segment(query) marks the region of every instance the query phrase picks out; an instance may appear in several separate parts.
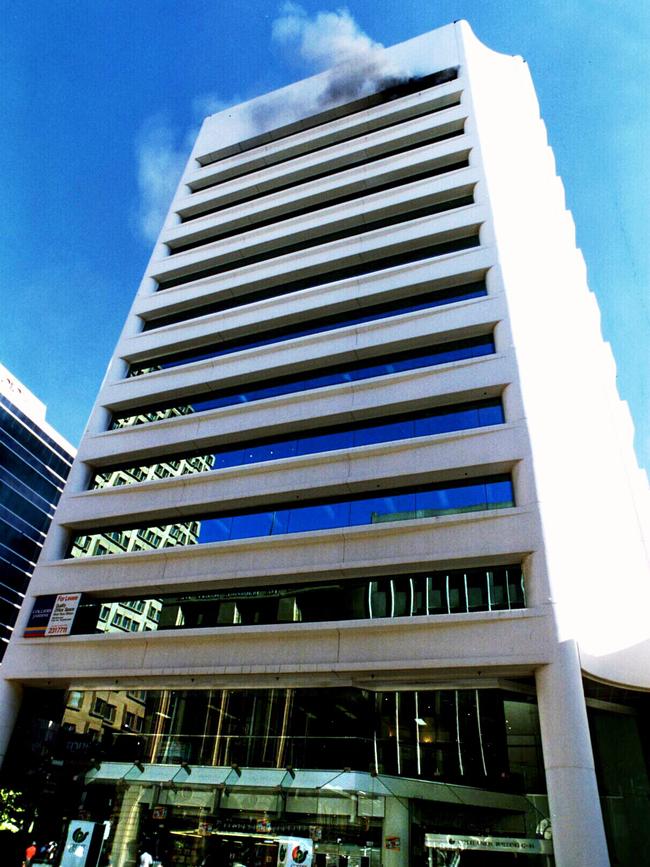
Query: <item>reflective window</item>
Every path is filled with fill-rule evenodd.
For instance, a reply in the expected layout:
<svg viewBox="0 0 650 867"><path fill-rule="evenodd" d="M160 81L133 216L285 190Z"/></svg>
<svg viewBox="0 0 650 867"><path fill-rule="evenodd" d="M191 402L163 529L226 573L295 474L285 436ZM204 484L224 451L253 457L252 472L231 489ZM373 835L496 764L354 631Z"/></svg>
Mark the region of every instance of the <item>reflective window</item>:
<svg viewBox="0 0 650 867"><path fill-rule="evenodd" d="M416 299L401 299L369 307L365 313L353 315L348 311L343 313L318 319L310 324L300 323L270 330L257 335L221 342L216 346L188 352L172 354L150 361L130 366L129 377L137 376L152 370L166 369L177 366L293 339L300 337L426 309L487 295L485 283L481 281L445 290L439 290L418 295Z"/></svg>
<svg viewBox="0 0 650 867"><path fill-rule="evenodd" d="M427 204L414 205L411 210L394 212L387 216L385 211L379 211L380 216L364 215L367 219L357 218L354 224L345 228L325 233L321 235L314 234L272 250L265 249L261 252L241 256L241 250L230 253L227 260L207 267L197 267L194 271L158 281L159 291L225 272L233 272L257 263L271 260L275 257L285 256L339 240L356 237L375 230L396 225L473 204L474 196L467 193L467 186L446 191L447 198L443 201L437 200L432 202L430 198Z"/></svg>
<svg viewBox="0 0 650 867"><path fill-rule="evenodd" d="M384 192L411 183L451 172L469 165L468 159L458 155L453 163L446 162L441 165L439 161L422 170L422 162L415 162L405 173L382 182L380 174L377 178L366 177L364 186L351 192L337 192L332 190L319 196L316 202L306 205L297 204L282 211L279 216L276 212L269 216L264 216L264 210L260 211L261 215L258 219L255 214L250 215L249 222L243 225L239 223L232 229L232 222L216 226L212 231L203 234L198 238L190 236L188 240L180 239L174 242L166 242L171 256L189 250L194 249L217 240L221 240L268 226L277 226L279 223L337 205L355 201L372 193ZM415 143L411 142L397 152L404 152L413 148ZM373 160L364 155L364 164ZM424 142L419 140L415 146L420 148ZM224 208L218 206L212 213Z"/></svg>
<svg viewBox="0 0 650 867"><path fill-rule="evenodd" d="M381 361L356 361L338 365L330 369L308 375L303 372L273 379L270 383L253 383L249 385L232 387L213 392L206 397L197 399L187 398L183 404L170 406L166 404L138 409L133 415L113 418L112 429L121 428L236 404L245 403L288 394L410 370L492 354L496 351L491 334L476 337L442 344L437 346L397 353Z"/></svg>
<svg viewBox="0 0 650 867"><path fill-rule="evenodd" d="M78 557L94 556L99 553L113 554L123 550L112 541L115 534L121 537L145 536L151 530L148 548L196 544L246 538L378 523L426 518L469 511L506 508L514 505L514 493L509 476L494 476L410 489L373 496L333 497L325 501L284 507L280 505L272 511L247 510L216 516L187 518L182 524L163 525L144 528L119 528L106 533L90 532L75 538L69 556ZM107 551L98 551L98 545L106 541L113 542ZM172 531L175 526L185 531L176 536ZM191 521L197 526L188 531Z"/></svg>
<svg viewBox="0 0 650 867"><path fill-rule="evenodd" d="M83 733L89 717L97 717L102 726L102 758L109 762L135 762L172 765L185 760L191 768L212 767L330 769L338 776L345 768L378 774L468 785L489 790L493 801L498 793L545 792L534 686L527 680L513 682L514 690L486 688L365 690L343 686L331 688L220 689L147 691L139 704L122 691L88 692L89 714L68 704L62 712L62 721ZM532 807L530 817L534 827L541 814ZM609 728L623 731L634 727L621 724ZM641 754L632 734L626 738Z"/></svg>
<svg viewBox="0 0 650 867"><path fill-rule="evenodd" d="M147 319L142 326L143 332L208 315L270 298L276 298L306 289L310 289L338 280L362 276L413 262L419 262L459 250L465 250L479 246L479 238L475 229L465 236L451 241L435 243L430 240L421 248L384 256L379 253L377 257L356 264L337 267L336 263L329 263L327 270L322 273L294 280L289 280L279 283L266 282L262 288L243 286L238 294L170 313L166 314L155 319Z"/></svg>
<svg viewBox="0 0 650 867"><path fill-rule="evenodd" d="M113 622L112 614L128 608L136 631L147 631L222 627L238 625L359 620L404 617L435 616L521 609L526 607L524 579L520 565L501 565L365 578L343 578L325 581L162 595L154 599L121 600L117 602L83 595L73 626L73 634L123 631L121 621Z"/></svg>

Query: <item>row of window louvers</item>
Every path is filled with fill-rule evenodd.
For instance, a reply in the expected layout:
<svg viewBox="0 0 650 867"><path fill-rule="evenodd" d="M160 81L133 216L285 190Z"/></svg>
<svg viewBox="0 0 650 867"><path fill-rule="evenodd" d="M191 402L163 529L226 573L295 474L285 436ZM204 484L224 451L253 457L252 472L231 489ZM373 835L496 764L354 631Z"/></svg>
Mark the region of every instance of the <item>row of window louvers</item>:
<svg viewBox="0 0 650 867"><path fill-rule="evenodd" d="M381 178L360 193L336 190L322 200L282 213L282 220L294 220L308 213L314 213L333 205L350 204L361 195L365 197L429 180L468 166L468 149L451 150L443 157L430 159L424 168L418 158L424 154L424 149L430 150L431 146L463 134L463 121L454 126L432 123L427 134L413 142L404 137L397 146L395 138L381 151L376 152L371 159L379 161L409 152L413 160L412 166L398 178ZM378 213L376 221L368 220L368 213L361 214L357 223L348 221L346 227L335 232L321 227L320 235L316 229L308 242L299 242L300 250L311 244L315 246L343 237L349 237L389 225L398 225L419 216L432 217L436 214L473 202L471 188L464 187L460 190L453 188L442 193L434 200L430 198L400 210ZM196 219L219 214L220 226L201 229L201 235L192 240L189 232L183 240L170 243L170 257L220 241L240 238L242 228L223 228L227 225L226 210L250 204L254 209L263 196L257 195L247 198L245 194L231 196L230 201L215 204L219 199L218 191L211 203L202 205L199 211L179 215L186 224ZM159 289L165 289L191 282L199 278L215 276L233 270L235 259L205 266L203 260L179 277L159 280ZM290 189L295 192L298 187L311 184L320 177L306 173L283 185L283 178L291 178L292 158L275 161L283 164L283 172L276 175L275 187L270 186L264 191L267 195ZM259 253L250 253L247 259L237 258L236 267L271 258L279 252L294 252L294 247L286 242L290 238L286 238L275 247ZM253 217L253 228L260 231L279 224L277 218L265 217L263 207L256 223ZM452 100L448 98L430 109L429 114L447 111L461 100L459 92ZM255 175L255 169L248 173L232 173L225 179L226 183L237 177L241 180L249 175ZM340 172L348 172L356 167L349 163L329 171L330 175ZM195 192L204 192L210 185L196 185ZM182 311L177 322L191 317ZM140 366L142 372L146 372L146 360ZM423 257L430 253L429 248L422 252ZM245 293L241 299L245 304L248 299ZM322 150L341 145L326 145ZM386 129L379 125L375 128L382 132ZM245 192L246 182L240 187ZM202 312L200 305L195 312ZM380 260L379 265L388 264ZM153 420L145 416L144 421ZM153 319L154 328L157 320ZM171 324L167 319L164 324Z"/></svg>

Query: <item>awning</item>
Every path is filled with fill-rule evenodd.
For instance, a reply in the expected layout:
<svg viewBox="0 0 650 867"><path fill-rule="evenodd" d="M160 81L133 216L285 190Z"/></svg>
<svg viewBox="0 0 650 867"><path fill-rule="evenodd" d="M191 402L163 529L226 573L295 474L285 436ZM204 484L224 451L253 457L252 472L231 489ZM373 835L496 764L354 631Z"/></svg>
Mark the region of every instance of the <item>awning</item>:
<svg viewBox="0 0 650 867"><path fill-rule="evenodd" d="M86 783L116 783L121 781L133 785L171 785L197 788L226 786L235 791L256 791L317 792L322 795L365 795L377 797L394 797L404 800L416 799L503 810L519 813L527 813L532 805L524 796L441 782L347 770L315 770L238 767L191 766L187 764L150 764L103 762L98 769L93 768L86 774Z"/></svg>

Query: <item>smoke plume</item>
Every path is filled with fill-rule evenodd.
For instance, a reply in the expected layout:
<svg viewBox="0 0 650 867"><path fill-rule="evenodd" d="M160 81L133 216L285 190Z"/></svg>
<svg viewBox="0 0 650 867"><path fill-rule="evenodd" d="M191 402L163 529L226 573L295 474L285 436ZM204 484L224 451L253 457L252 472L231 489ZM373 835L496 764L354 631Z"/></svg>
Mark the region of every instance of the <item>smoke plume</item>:
<svg viewBox="0 0 650 867"><path fill-rule="evenodd" d="M274 41L280 45L294 50L310 71L315 72L329 70L325 85L316 100L321 109L334 101L354 99L395 83L404 77L403 73L389 62L383 44L374 41L359 28L347 9L341 9L335 12L320 12L310 19L304 9L295 3L289 2L283 6L280 16L274 21L272 35Z"/></svg>
<svg viewBox="0 0 650 867"><path fill-rule="evenodd" d="M239 96L224 100L217 94L202 95L194 100L193 113L197 119L221 111L220 126L225 144L244 140L267 130L290 123L304 116L317 113L336 103L355 99L388 87L408 77L407 73L397 68L389 61L383 46L362 31L347 9L319 12L310 17L300 5L289 2L284 4L272 25L272 41L281 48L289 61L298 61L308 76L328 70L325 77L304 81L294 94L284 91L253 101L245 112L237 108L230 113L227 108L243 101ZM196 128L183 135L171 127L164 116L158 115L146 120L136 143L140 199L137 220L139 232L148 243L156 239L196 133Z"/></svg>

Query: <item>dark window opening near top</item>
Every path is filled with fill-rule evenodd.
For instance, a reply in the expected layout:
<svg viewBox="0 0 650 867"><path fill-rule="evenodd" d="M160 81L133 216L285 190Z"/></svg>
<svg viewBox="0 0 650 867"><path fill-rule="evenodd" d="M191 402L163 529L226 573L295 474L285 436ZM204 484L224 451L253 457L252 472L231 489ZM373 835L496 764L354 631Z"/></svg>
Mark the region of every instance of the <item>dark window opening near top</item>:
<svg viewBox="0 0 650 867"><path fill-rule="evenodd" d="M274 397L406 371L489 355L496 351L492 334L484 334L464 339L385 354L378 359L367 358L328 365L323 360L323 367L318 370L301 371L271 378L248 382L178 398L173 401L157 402L132 408L128 414L120 413L113 416L111 429L123 428L227 406L242 404Z"/></svg>
<svg viewBox="0 0 650 867"><path fill-rule="evenodd" d="M361 111L455 80L458 76L458 67L451 67L428 75L410 78L404 81L392 81L376 93L300 120L250 138L197 158L197 162L202 166L213 164L236 153L249 151L261 145L280 140L297 132L315 128L344 116L350 116Z"/></svg>
<svg viewBox="0 0 650 867"><path fill-rule="evenodd" d="M271 329L252 335L224 340L215 345L201 347L148 359L130 366L128 376L137 376L155 369L164 369L289 340L301 337L374 321L390 317L480 297L487 296L485 281L481 280L447 288L420 292L414 297L400 298L378 304L371 304L363 311L352 312L348 310L338 313Z"/></svg>
<svg viewBox="0 0 650 867"><path fill-rule="evenodd" d="M351 279L407 264L416 263L439 256L480 246L480 241L477 227L468 227L467 234L452 240L438 241L434 238L425 238L417 248L381 256L382 250L376 254L376 258L369 258L364 262L341 266L334 262L325 262L322 272L298 279L282 281L267 279L261 289L258 283L251 288L243 287L234 297L232 295L146 320L143 326L143 331L148 331L275 297L279 297L345 279Z"/></svg>
<svg viewBox="0 0 650 867"><path fill-rule="evenodd" d="M359 199L445 174L468 167L469 159L463 156L423 168L419 166L412 166L410 171L401 172L399 176L382 181L379 177L376 184L370 179L365 179L362 187L353 191L320 195L317 201L301 206L300 199L294 208L288 207L280 213L258 219L249 214L245 223L241 221L233 228L231 223L223 227L217 226L210 230L203 230L200 237L181 238L166 243L171 256L220 240L224 240L238 235L269 226L281 224L285 221L307 215L327 208L352 202Z"/></svg>
<svg viewBox="0 0 650 867"><path fill-rule="evenodd" d="M217 264L210 264L204 267L199 262L190 269L168 277L155 278L158 285L158 291L161 291L227 272L235 272L261 262L272 262L277 258L368 233L474 204L472 185L446 191L443 198L442 194L430 197L429 201L414 205L408 203L394 212L386 215L380 211L374 218L365 220L363 214L355 219L353 224L346 227L289 243L240 257L238 250L228 253L226 258Z"/></svg>

